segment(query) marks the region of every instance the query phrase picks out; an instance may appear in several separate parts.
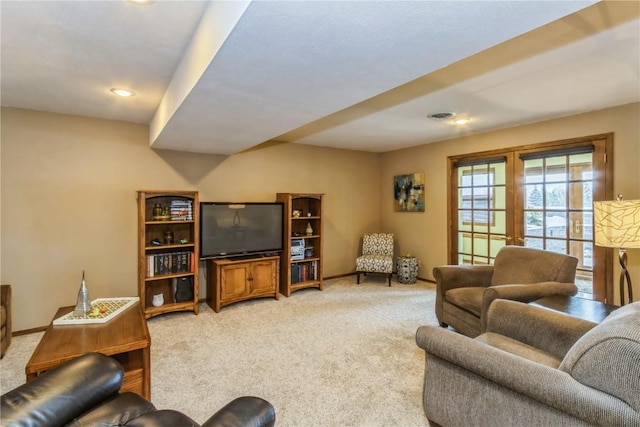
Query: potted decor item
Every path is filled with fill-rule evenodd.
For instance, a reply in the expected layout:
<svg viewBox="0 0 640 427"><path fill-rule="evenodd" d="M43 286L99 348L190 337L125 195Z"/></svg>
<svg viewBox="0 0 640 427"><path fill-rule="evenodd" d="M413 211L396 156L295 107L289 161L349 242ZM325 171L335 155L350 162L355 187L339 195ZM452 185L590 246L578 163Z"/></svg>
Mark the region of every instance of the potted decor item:
<svg viewBox="0 0 640 427"><path fill-rule="evenodd" d="M152 212L152 218L153 220L157 220L158 218L162 217L163 213L163 210L160 204L156 204L153 209Z"/></svg>

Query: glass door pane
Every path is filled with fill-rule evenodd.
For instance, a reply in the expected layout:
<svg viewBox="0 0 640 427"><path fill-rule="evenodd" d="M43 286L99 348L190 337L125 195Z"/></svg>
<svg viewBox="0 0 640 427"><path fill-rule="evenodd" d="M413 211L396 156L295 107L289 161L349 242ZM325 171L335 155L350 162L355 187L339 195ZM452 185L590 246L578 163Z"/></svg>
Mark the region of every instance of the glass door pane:
<svg viewBox="0 0 640 427"><path fill-rule="evenodd" d="M591 299L593 292L593 261L592 257L593 223L593 153L588 153L569 155L562 155L523 161L524 198L523 209L524 235L518 239L526 246L574 255L579 259L576 281L580 293Z"/></svg>
<svg viewBox="0 0 640 427"><path fill-rule="evenodd" d="M532 247L570 254L578 258L576 280L581 296L614 304L612 250L594 245L593 224L593 201L613 199L613 166L612 162L613 134L606 134L460 156L449 157L449 207L450 219L449 260L450 264L492 264L499 249L508 244Z"/></svg>
<svg viewBox="0 0 640 427"><path fill-rule="evenodd" d="M506 196L507 192L506 161L501 162L479 163L457 168L457 211L455 215L457 219L457 264L492 264L498 250L507 243L507 203Z"/></svg>

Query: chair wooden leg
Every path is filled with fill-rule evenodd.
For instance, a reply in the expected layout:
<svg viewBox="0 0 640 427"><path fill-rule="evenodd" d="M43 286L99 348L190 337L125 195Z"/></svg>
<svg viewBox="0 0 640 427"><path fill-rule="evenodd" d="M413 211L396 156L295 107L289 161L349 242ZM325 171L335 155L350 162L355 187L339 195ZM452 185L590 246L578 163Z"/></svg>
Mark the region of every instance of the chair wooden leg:
<svg viewBox="0 0 640 427"><path fill-rule="evenodd" d="M388 286L390 287L391 285L392 273L389 273L388 276Z"/></svg>
<svg viewBox="0 0 640 427"><path fill-rule="evenodd" d="M357 272L357 284L360 284L360 272Z"/></svg>

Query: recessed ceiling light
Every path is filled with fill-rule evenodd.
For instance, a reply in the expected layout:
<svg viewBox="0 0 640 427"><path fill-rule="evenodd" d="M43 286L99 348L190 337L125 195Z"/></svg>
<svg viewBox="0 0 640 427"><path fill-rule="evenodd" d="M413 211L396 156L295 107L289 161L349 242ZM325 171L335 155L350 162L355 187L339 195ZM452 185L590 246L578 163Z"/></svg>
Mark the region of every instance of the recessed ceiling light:
<svg viewBox="0 0 640 427"><path fill-rule="evenodd" d="M154 2L152 1L154 0L127 0L130 2L137 5L148 5Z"/></svg>
<svg viewBox="0 0 640 427"><path fill-rule="evenodd" d="M133 91L121 88L113 88L112 87L111 92L119 96L124 97L128 97L135 96L135 92L133 92Z"/></svg>
<svg viewBox="0 0 640 427"><path fill-rule="evenodd" d="M456 114L455 112L439 112L441 113L436 113L430 114L426 117L433 120L440 121L449 119L453 118Z"/></svg>
<svg viewBox="0 0 640 427"><path fill-rule="evenodd" d="M461 117L452 121L453 124L459 125L463 125L468 123L469 121L470 123L470 118L466 117Z"/></svg>

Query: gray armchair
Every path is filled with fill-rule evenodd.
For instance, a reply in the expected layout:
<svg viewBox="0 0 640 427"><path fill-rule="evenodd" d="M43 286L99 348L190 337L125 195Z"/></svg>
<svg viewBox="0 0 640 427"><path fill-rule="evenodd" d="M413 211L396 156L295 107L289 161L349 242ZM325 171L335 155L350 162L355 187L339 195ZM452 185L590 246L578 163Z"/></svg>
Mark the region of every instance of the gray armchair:
<svg viewBox="0 0 640 427"><path fill-rule="evenodd" d="M465 335L472 337L479 335L486 326L486 312L491 302L498 298L529 302L550 295L575 295L578 289L575 284L577 257L548 251L517 246L505 246L499 250L492 265L455 265L434 267L433 272L436 283L436 301L435 308L437 319L442 327L450 326Z"/></svg>
<svg viewBox="0 0 640 427"><path fill-rule="evenodd" d="M423 402L425 414L432 425L453 426L546 426L575 425L640 426L640 301L613 311L602 323L597 324L552 311L509 300L495 300L488 310L487 331L474 339L436 326L422 326L417 331L416 342L426 353Z"/></svg>

